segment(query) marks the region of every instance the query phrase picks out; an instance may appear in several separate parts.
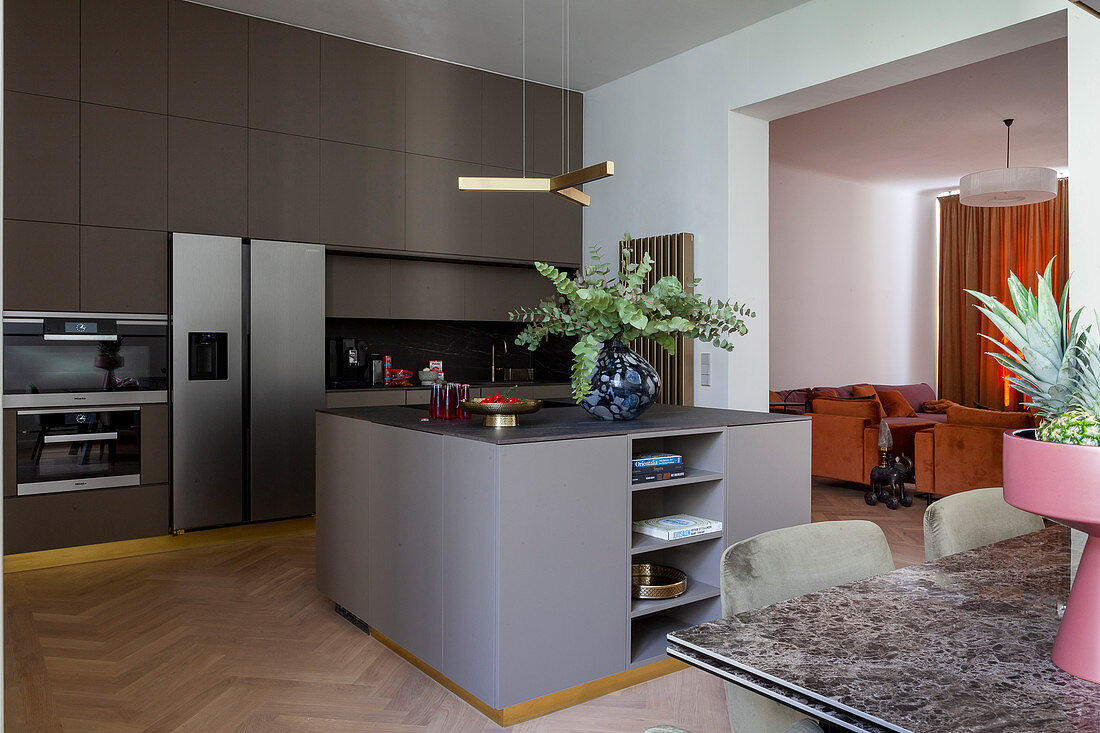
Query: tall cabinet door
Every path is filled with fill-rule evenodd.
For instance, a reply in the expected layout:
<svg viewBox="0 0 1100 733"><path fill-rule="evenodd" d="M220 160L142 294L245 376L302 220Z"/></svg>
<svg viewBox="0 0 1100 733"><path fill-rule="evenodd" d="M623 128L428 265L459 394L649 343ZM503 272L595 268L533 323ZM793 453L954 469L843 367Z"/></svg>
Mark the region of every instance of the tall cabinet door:
<svg viewBox="0 0 1100 733"><path fill-rule="evenodd" d="M309 515L315 511L315 410L324 407L325 262L323 246L284 242L252 240L250 248L251 278L250 301L250 520L255 521Z"/></svg>
<svg viewBox="0 0 1100 733"><path fill-rule="evenodd" d="M241 299L242 283L242 241L237 238L183 234L172 234L172 314L172 524L176 530L242 522L243 465L241 443L243 415L242 382L243 375ZM225 370L202 369L203 362L217 363L219 348L227 349Z"/></svg>

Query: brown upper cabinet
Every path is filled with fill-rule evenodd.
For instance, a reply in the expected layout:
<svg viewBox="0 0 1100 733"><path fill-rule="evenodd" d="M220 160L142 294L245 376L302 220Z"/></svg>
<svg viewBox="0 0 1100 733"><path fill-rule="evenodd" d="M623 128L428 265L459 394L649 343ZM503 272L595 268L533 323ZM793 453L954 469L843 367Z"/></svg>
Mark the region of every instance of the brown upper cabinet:
<svg viewBox="0 0 1100 733"><path fill-rule="evenodd" d="M582 260L582 210L579 206L556 195L541 194L535 197L533 209L533 259L554 264L579 265Z"/></svg>
<svg viewBox="0 0 1100 733"><path fill-rule="evenodd" d="M164 314L168 312L168 240L166 232L94 227L80 227L80 310L88 312Z"/></svg>
<svg viewBox="0 0 1100 733"><path fill-rule="evenodd" d="M487 166L523 170L525 155L530 161L530 140L525 153L522 149L524 145L523 84L519 79L484 72L482 80L482 162Z"/></svg>
<svg viewBox="0 0 1100 733"><path fill-rule="evenodd" d="M583 118L582 95L575 93L563 93L561 89L540 84L528 83L526 87L527 113L527 136L529 141L530 155L527 167L539 174L552 176L581 166L581 141L579 132ZM567 147L569 151L568 157L562 153ZM563 126L563 120L568 120L570 124Z"/></svg>
<svg viewBox="0 0 1100 733"><path fill-rule="evenodd" d="M5 220L3 258L4 308L10 310L79 311L79 272L80 258L79 227L74 225L13 220Z"/></svg>
<svg viewBox="0 0 1100 733"><path fill-rule="evenodd" d="M533 268L467 265L465 269L465 296L464 319L478 321L509 321L508 313L520 307L533 307L542 299L554 293L553 285Z"/></svg>
<svg viewBox="0 0 1100 733"><path fill-rule="evenodd" d="M405 243L405 154L398 151L360 146L322 140L320 144L320 241L330 244L378 249L403 250Z"/></svg>
<svg viewBox="0 0 1100 733"><path fill-rule="evenodd" d="M79 33L80 15L78 0L5 0L4 5L4 83L6 89L75 100L79 99L80 85L79 59L80 53Z"/></svg>
<svg viewBox="0 0 1100 733"><path fill-rule="evenodd" d="M248 125L248 20L246 16L180 0L170 0L169 8L168 67L168 112L173 115L242 126Z"/></svg>
<svg viewBox="0 0 1100 733"><path fill-rule="evenodd" d="M81 0L80 49L81 101L164 114L167 110L167 69L168 23L167 0Z"/></svg>
<svg viewBox="0 0 1100 733"><path fill-rule="evenodd" d="M406 154L407 192L406 246L409 251L466 255L478 252L482 246L482 192L460 191L457 186L459 176L481 176L481 165L412 154Z"/></svg>
<svg viewBox="0 0 1100 733"><path fill-rule="evenodd" d="M191 119L170 117L168 132L168 229L175 232L205 233L229 236L243 236L247 234L248 132L246 128Z"/></svg>
<svg viewBox="0 0 1100 733"><path fill-rule="evenodd" d="M482 72L470 68L410 55L406 59L406 145L409 152L442 158L480 163L482 150L481 107Z"/></svg>
<svg viewBox="0 0 1100 733"><path fill-rule="evenodd" d="M320 34L283 24L249 17L248 124L252 128L317 138L319 134L320 60Z"/></svg>
<svg viewBox="0 0 1100 733"><path fill-rule="evenodd" d="M480 248L470 253L493 259L528 261L532 260L533 198L551 195L514 192L480 193L482 209L482 232ZM490 177L519 177L523 172L512 169L482 166L482 175ZM469 191L466 195L480 195Z"/></svg>
<svg viewBox="0 0 1100 733"><path fill-rule="evenodd" d="M256 130L249 130L248 161L248 235L257 238L309 242L317 242L319 238L319 140Z"/></svg>
<svg viewBox="0 0 1100 733"><path fill-rule="evenodd" d="M167 220L167 116L89 104L81 104L80 169L81 191L81 223L94 225L166 230Z"/></svg>
<svg viewBox="0 0 1100 733"><path fill-rule="evenodd" d="M79 102L14 92L6 92L4 114L4 212L7 217L43 221L77 223L79 214Z"/></svg>
<svg viewBox="0 0 1100 733"><path fill-rule="evenodd" d="M463 319L465 295L464 265L457 263L449 263L397 260L391 260L390 267L391 280L390 317L400 319L457 320Z"/></svg>
<svg viewBox="0 0 1100 733"><path fill-rule="evenodd" d="M405 54L396 51L323 34L320 49L320 136L324 139L396 150L405 150Z"/></svg>
<svg viewBox="0 0 1100 733"><path fill-rule="evenodd" d="M326 256L326 316L348 318L387 318L391 316L391 260L383 258L341 255L329 252Z"/></svg>

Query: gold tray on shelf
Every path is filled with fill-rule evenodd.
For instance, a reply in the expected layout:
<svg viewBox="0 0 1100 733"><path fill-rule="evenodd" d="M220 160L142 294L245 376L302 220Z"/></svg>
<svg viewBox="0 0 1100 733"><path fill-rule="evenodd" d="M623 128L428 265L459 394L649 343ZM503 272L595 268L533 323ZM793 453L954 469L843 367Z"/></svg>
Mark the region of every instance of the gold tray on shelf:
<svg viewBox="0 0 1100 733"><path fill-rule="evenodd" d="M516 415L535 413L542 407L542 400L523 399L513 403L487 403L476 400L462 400L460 404L461 409L471 414L484 415L483 425L489 427L513 427L517 425Z"/></svg>
<svg viewBox="0 0 1100 733"><path fill-rule="evenodd" d="M653 564L632 564L632 597L643 599L663 599L674 598L686 592L688 587L688 579L685 573L675 568Z"/></svg>

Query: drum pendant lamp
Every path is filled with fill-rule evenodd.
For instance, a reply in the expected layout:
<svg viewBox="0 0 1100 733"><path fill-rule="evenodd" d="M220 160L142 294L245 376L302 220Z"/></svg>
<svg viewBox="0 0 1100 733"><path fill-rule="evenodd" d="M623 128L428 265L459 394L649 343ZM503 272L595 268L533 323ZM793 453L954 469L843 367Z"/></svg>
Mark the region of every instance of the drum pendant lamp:
<svg viewBox="0 0 1100 733"><path fill-rule="evenodd" d="M1010 135L1013 119L1005 119L1006 133L1006 167L972 173L962 177L960 181L960 203L967 206L982 207L1002 207L1024 205L1052 200L1057 194L1057 173L1054 169L1042 167L1010 167Z"/></svg>

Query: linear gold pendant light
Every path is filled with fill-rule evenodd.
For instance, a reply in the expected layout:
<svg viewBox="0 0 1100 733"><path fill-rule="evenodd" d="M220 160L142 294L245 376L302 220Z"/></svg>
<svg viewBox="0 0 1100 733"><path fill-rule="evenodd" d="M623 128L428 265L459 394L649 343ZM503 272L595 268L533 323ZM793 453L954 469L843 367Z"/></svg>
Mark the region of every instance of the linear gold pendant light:
<svg viewBox="0 0 1100 733"><path fill-rule="evenodd" d="M523 124L522 145L523 177L458 177L458 190L489 192L524 192L553 193L577 204L588 207L592 197L575 187L580 185L614 175L614 162L608 161L566 172L550 178L538 177L527 177L526 172L526 0L524 0L522 15L523 32L522 37L522 89ZM568 53L567 29L568 25L567 0L562 0L563 18L563 46L562 50L563 82L562 94L564 100L568 83L567 77ZM567 104L563 109L563 164L566 160L567 142L568 110Z"/></svg>

